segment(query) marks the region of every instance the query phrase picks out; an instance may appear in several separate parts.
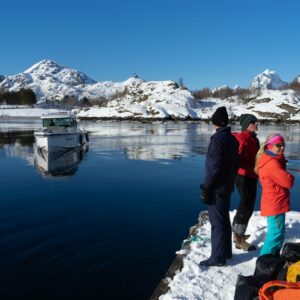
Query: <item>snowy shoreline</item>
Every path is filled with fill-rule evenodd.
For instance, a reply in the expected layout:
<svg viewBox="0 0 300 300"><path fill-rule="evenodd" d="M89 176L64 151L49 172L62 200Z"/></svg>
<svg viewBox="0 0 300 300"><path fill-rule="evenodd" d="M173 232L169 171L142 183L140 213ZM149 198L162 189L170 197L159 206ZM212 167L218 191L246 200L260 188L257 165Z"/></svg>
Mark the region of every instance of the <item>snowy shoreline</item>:
<svg viewBox="0 0 300 300"><path fill-rule="evenodd" d="M77 108L71 111L76 114L78 119L84 121L127 121L150 122L155 122L159 121L163 122L170 121L195 122L199 122L210 123L210 117L206 114L203 118L197 117L193 117L189 116L183 117L174 115L170 115L163 117L154 117L120 116L116 115L116 116L111 115L106 117L102 115L102 116L93 115L89 116L80 113ZM66 110L58 109L30 108L4 108L0 106L0 120L4 121L17 118L38 119L44 114L60 112ZM300 119L292 119L284 120L268 118L258 118L261 124L300 124ZM238 117L235 116L230 119L232 124L239 124Z"/></svg>
<svg viewBox="0 0 300 300"><path fill-rule="evenodd" d="M233 248L233 257L227 262L227 266L223 267L215 267L207 268L199 266L200 261L209 258L211 248L210 235L210 224L202 212L199 217L199 223L191 228L192 230L188 239L183 241L183 247L175 254L182 260L182 264L177 262L178 266L182 265L182 268L173 271L174 278L166 277L160 282L166 286L157 288L151 299L168 300L182 299L197 300L215 299L226 300L230 300L234 299L236 281L239 274L244 275L253 275L255 264L264 241L266 232L267 224L266 218L260 216L260 212L256 211L251 218L249 224L247 232L250 236L249 242L254 244L259 248L255 251L247 252ZM291 211L286 214L286 233L285 242L300 242L300 212ZM231 211L230 216L231 222L236 211ZM168 287L168 292L159 294L159 289L162 291Z"/></svg>
<svg viewBox="0 0 300 300"><path fill-rule="evenodd" d="M204 118L189 118L191 117L183 118L170 117L162 118L137 118L129 117L125 118L115 117L79 117L78 119L82 120L83 121L135 121L144 122L169 121L173 121L178 122L176 121L189 122L193 122L198 123L196 122L210 123L212 119ZM260 124L278 124L282 125L287 124L300 124L300 119L298 120L286 120L266 119L259 119ZM233 118L235 119L230 119L230 123L233 124L239 124L239 122L238 118Z"/></svg>

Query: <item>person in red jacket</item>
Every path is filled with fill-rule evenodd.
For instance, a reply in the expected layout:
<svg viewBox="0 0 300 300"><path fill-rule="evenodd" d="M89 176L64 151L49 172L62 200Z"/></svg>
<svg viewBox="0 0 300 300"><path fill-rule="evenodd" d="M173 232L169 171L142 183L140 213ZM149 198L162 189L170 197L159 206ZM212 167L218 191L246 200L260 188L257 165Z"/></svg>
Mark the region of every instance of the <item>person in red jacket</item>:
<svg viewBox="0 0 300 300"><path fill-rule="evenodd" d="M248 224L253 212L256 198L258 176L254 171L256 155L259 149L259 141L256 136L257 124L257 118L251 114L243 114L240 116L241 132L239 133L233 133L239 143L239 166L238 173L235 180L235 183L240 196L240 200L236 214L233 219L232 230L234 235L233 240L237 249L242 249L246 251L255 250L255 246L249 244L246 240L250 236L245 234Z"/></svg>
<svg viewBox="0 0 300 300"><path fill-rule="evenodd" d="M258 174L262 186L261 209L261 215L267 217L267 235L260 253L260 255L268 254L279 255L285 236L285 213L290 211L290 194L289 189L293 186L294 180L294 176L290 174L286 171L286 161L283 152L284 152L285 144L283 137L279 134L272 134L261 147L257 155L255 169Z"/></svg>

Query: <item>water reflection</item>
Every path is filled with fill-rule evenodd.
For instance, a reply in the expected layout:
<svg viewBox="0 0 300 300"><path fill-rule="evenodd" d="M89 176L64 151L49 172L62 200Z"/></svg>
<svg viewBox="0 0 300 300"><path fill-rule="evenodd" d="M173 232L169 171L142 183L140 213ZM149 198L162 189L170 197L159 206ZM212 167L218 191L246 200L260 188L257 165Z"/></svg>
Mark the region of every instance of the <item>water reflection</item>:
<svg viewBox="0 0 300 300"><path fill-rule="evenodd" d="M90 132L90 150L100 155L108 157L112 151L119 151L123 154L125 159L150 161L167 160L171 161L180 159L193 155L205 155L211 136L214 132L212 125L204 123L180 122L176 123L172 122L142 123L134 122L80 122L78 126ZM27 119L24 123L10 121L12 122L8 124L0 123L0 147L6 148L6 153L20 153L20 157L24 157L24 152L20 150L22 147L27 148L33 147L34 139L32 134L33 130L40 125L34 121L31 125ZM262 143L268 134L275 132L281 133L286 138L286 145L285 154L295 169L300 169L297 162L300 158L300 125L259 125L258 137ZM240 131L240 125L232 125L232 131Z"/></svg>
<svg viewBox="0 0 300 300"><path fill-rule="evenodd" d="M0 156L11 157L17 157L23 159L28 162L31 166L33 164L34 156L33 148L34 140L33 131L5 131L0 133Z"/></svg>
<svg viewBox="0 0 300 300"><path fill-rule="evenodd" d="M83 158L83 157L88 150L88 146L74 148L56 151L49 152L36 146L34 148L34 163L35 167L39 170L41 174L47 177L68 177L74 175L78 169L78 165Z"/></svg>
<svg viewBox="0 0 300 300"><path fill-rule="evenodd" d="M90 124L87 128L91 133L90 145L93 150L100 155L102 155L112 150L121 151L124 153L124 158L132 160L156 161L163 160L169 160L169 161L181 159L192 154L205 154L210 137L207 124L185 123L181 122L177 123L172 122L158 123L131 123L108 123Z"/></svg>

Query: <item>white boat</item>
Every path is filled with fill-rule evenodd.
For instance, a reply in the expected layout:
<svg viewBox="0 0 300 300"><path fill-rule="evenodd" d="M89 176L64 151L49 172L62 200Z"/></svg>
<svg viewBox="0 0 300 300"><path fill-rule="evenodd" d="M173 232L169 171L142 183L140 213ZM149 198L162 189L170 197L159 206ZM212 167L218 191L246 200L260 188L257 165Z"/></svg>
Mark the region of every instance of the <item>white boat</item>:
<svg viewBox="0 0 300 300"><path fill-rule="evenodd" d="M34 132L37 147L42 149L46 151L55 151L62 150L68 148L73 148L80 147L87 143L89 139L88 137L88 133L84 130L77 128L77 122L75 117L73 114L66 112L62 112L60 113L50 114L44 115L41 117L43 125L43 128Z"/></svg>

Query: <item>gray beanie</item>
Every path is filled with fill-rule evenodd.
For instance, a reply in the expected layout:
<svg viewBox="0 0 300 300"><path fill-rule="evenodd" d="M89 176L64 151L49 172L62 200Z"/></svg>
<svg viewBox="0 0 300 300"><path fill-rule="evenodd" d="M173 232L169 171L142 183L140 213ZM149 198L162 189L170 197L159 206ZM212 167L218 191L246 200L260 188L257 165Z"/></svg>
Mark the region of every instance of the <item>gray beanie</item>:
<svg viewBox="0 0 300 300"><path fill-rule="evenodd" d="M247 130L248 127L251 122L257 122L257 118L252 114L242 114L240 117L240 123L242 131Z"/></svg>

